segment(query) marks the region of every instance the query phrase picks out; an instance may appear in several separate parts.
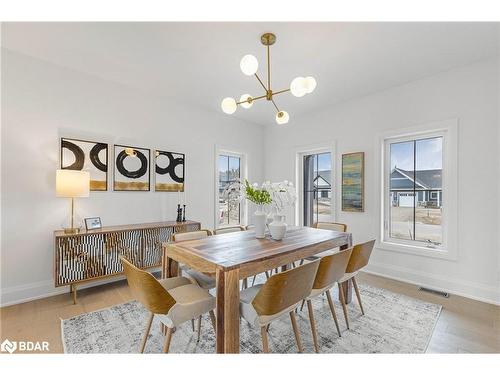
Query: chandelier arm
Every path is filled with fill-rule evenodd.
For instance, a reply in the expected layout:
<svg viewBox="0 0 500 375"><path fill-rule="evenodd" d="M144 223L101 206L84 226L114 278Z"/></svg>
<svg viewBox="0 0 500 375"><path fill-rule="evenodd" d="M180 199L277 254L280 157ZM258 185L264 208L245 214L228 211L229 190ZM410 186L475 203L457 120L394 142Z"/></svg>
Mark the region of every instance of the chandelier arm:
<svg viewBox="0 0 500 375"><path fill-rule="evenodd" d="M290 88L286 89L285 89L278 91L272 93L273 96L276 95L286 92L290 91Z"/></svg>
<svg viewBox="0 0 500 375"><path fill-rule="evenodd" d="M257 79L262 86L266 92L267 94L267 90L268 91L266 87L260 78L257 74L256 72L255 74L254 74Z"/></svg>
<svg viewBox="0 0 500 375"><path fill-rule="evenodd" d="M261 99L266 98L267 95L261 95L263 96L253 97L252 98L251 102ZM245 101L236 102L237 105L239 105L243 103L248 103L248 100L243 100Z"/></svg>
<svg viewBox="0 0 500 375"><path fill-rule="evenodd" d="M274 99L271 99L271 101L276 109L278 111L276 112L280 112L280 111L275 102Z"/></svg>

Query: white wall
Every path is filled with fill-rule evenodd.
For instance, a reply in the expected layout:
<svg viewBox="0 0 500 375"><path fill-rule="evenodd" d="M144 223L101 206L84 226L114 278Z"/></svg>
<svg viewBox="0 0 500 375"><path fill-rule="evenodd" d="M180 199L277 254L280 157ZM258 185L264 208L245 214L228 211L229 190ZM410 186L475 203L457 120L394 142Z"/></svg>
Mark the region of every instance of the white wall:
<svg viewBox="0 0 500 375"><path fill-rule="evenodd" d="M499 280L498 193L499 154L498 139L498 64L496 59L481 62L336 105L324 110L295 119L291 108L289 112L292 118L288 126L282 127L277 126L266 129L266 180L295 179L295 153L297 148L320 143L337 143L336 165L340 166L341 153L365 151L365 185L366 213L338 212L337 220L348 224L356 243L377 237L379 232L378 157L377 136L387 131L453 118L457 118L459 122L458 141L458 207L450 208L458 213L458 261L451 261L399 253L378 249L374 251L368 270L421 285L426 285L482 300L500 303ZM340 175L336 173L336 186L340 187Z"/></svg>
<svg viewBox="0 0 500 375"><path fill-rule="evenodd" d="M189 98L179 98L185 103L176 103L153 97L133 89L63 68L10 51L2 49L2 162L1 301L2 305L60 292L66 292L66 288L54 289L53 284L53 231L61 228L61 224L69 210L69 200L55 197L55 171L58 167L59 137L66 136L150 148L158 148L186 153L186 187L188 219L201 221L204 227L212 228L214 224L214 157L216 144L247 153L248 157L248 177L253 180L263 180L263 129L259 125L247 124L232 117L214 112L205 112L189 106ZM101 216L104 225L136 223L175 219L177 198L177 193L133 192L108 192L92 192L90 198L76 200L80 217Z"/></svg>

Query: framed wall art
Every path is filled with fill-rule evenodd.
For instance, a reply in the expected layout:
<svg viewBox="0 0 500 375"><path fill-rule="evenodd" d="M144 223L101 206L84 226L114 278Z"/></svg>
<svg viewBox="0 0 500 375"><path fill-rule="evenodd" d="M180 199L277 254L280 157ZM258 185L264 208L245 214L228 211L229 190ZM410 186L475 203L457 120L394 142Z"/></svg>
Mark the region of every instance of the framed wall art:
<svg viewBox="0 0 500 375"><path fill-rule="evenodd" d="M155 191L166 192L184 192L185 161L185 154L159 150L155 150Z"/></svg>
<svg viewBox="0 0 500 375"><path fill-rule="evenodd" d="M114 181L113 185L114 191L150 191L150 149L120 145L114 145Z"/></svg>
<svg viewBox="0 0 500 375"><path fill-rule="evenodd" d="M108 179L108 145L104 143L66 138L61 138L60 149L60 157L61 169L80 170L88 170L90 173L90 191L107 191Z"/></svg>
<svg viewBox="0 0 500 375"><path fill-rule="evenodd" d="M358 152L354 153L342 154L342 205L342 211L355 212L364 212L364 152Z"/></svg>

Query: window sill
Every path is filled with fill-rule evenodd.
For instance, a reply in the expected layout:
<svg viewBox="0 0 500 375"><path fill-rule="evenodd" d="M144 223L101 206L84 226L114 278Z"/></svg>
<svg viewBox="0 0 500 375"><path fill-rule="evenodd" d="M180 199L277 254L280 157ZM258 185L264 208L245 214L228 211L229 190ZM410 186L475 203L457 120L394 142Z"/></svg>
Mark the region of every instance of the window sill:
<svg viewBox="0 0 500 375"><path fill-rule="evenodd" d="M412 245L394 242L384 241L379 241L377 248L384 250L397 252L432 258L444 259L454 261L457 259L455 251L454 253L445 248L429 248L424 246Z"/></svg>

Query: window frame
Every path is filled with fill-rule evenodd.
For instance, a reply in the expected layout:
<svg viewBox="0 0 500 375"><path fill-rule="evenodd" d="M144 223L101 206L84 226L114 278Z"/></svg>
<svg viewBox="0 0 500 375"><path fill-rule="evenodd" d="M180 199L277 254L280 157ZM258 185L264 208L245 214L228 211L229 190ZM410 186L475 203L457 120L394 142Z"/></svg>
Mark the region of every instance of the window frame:
<svg viewBox="0 0 500 375"><path fill-rule="evenodd" d="M214 201L214 228L217 229L234 225L231 224L223 225L219 224L219 156L225 156L236 157L240 159L240 178L242 181L247 178L247 157L246 153L240 151L236 151L232 148L216 146L215 151L214 164L215 168ZM247 202L243 200L240 204L240 223L237 225L247 225Z"/></svg>
<svg viewBox="0 0 500 375"><path fill-rule="evenodd" d="M378 247L385 250L443 259L456 260L458 255L457 246L457 172L458 168L457 131L458 121L454 118L417 127L407 128L403 130L393 131L382 134L379 138L380 156L380 221L380 231L378 241ZM433 246L426 245L417 241L391 238L389 236L390 190L390 144L395 143L429 138L443 136L443 154L442 191L445 198L442 208L442 244Z"/></svg>
<svg viewBox="0 0 500 375"><path fill-rule="evenodd" d="M332 217L333 221L337 221L338 211L337 207L340 203L340 197L335 186L339 186L337 169L338 170L336 150L336 141L323 143L305 146L296 147L293 151L295 155L295 185L297 197L297 201L294 212L294 224L297 226L303 226L304 221L303 216L304 212L303 205L304 196L303 185L303 156L310 154L331 153L331 160L332 172L331 179L332 188L331 197Z"/></svg>

